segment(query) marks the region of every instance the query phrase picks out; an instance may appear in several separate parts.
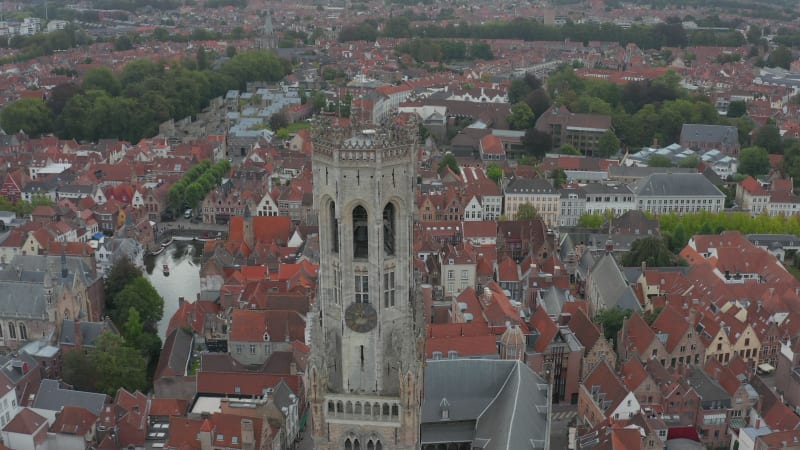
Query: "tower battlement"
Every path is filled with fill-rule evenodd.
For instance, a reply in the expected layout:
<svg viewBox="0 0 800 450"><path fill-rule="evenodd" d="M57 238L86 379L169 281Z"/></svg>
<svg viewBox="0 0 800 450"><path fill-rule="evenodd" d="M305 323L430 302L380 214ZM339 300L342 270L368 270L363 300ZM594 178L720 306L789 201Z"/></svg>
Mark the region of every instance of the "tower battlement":
<svg viewBox="0 0 800 450"><path fill-rule="evenodd" d="M415 148L417 134L414 120L403 125L395 124L378 128L368 128L364 126L354 125L343 127L334 126L329 120L323 118L318 120L311 129L314 157L334 161L353 161L376 162L389 161L406 158Z"/></svg>

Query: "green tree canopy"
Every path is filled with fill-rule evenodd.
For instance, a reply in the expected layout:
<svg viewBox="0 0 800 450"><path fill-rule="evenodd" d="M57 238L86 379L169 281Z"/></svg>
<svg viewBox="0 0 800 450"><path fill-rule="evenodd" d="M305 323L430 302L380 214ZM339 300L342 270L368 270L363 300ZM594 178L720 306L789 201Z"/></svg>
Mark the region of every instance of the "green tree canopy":
<svg viewBox="0 0 800 450"><path fill-rule="evenodd" d="M726 116L730 118L735 118L743 116L747 113L747 108L745 100L735 100L730 102L728 108Z"/></svg>
<svg viewBox="0 0 800 450"><path fill-rule="evenodd" d="M441 161L440 161L438 169L439 173L443 172L446 167L449 167L455 174L460 174L460 169L457 161L455 157L452 153L447 153Z"/></svg>
<svg viewBox="0 0 800 450"><path fill-rule="evenodd" d="M145 278L140 276L127 283L123 289L112 299L112 308L110 312L111 317L115 324L127 324L129 312L131 308L138 311L141 321L147 331L154 332L157 328L157 323L162 319L164 302L162 297L158 293L149 281Z"/></svg>
<svg viewBox="0 0 800 450"><path fill-rule="evenodd" d="M648 266L655 267L664 267L676 265L676 257L671 253L667 244L663 238L654 236L635 240L629 252L624 255L622 260L622 264L627 267L633 267L641 265L642 262L646 262Z"/></svg>
<svg viewBox="0 0 800 450"><path fill-rule="evenodd" d="M787 46L781 45L776 49L771 52L767 58L766 65L770 67L780 67L788 70L793 59L792 52Z"/></svg>
<svg viewBox="0 0 800 450"><path fill-rule="evenodd" d="M609 214L589 213L583 213L579 219L577 226L580 227L594 229L600 229L603 225L606 220L610 219Z"/></svg>
<svg viewBox="0 0 800 450"><path fill-rule="evenodd" d="M528 203L524 203L518 207L517 214L516 212L515 220L534 220L537 216L537 210L532 204Z"/></svg>
<svg viewBox="0 0 800 450"><path fill-rule="evenodd" d="M671 159L665 156L659 155L651 155L646 162L649 167L673 167Z"/></svg>
<svg viewBox="0 0 800 450"><path fill-rule="evenodd" d="M566 155L581 156L581 152L576 148L572 145L567 143L561 146L558 150L558 154Z"/></svg>
<svg viewBox="0 0 800 450"><path fill-rule="evenodd" d="M503 177L503 170L496 164L490 164L486 170L486 174L488 178L492 180L496 183L499 184Z"/></svg>
<svg viewBox="0 0 800 450"><path fill-rule="evenodd" d="M107 309L111 309L113 300L124 288L134 280L143 276L142 272L128 257L123 257L118 259L111 267L104 281L104 294L107 304Z"/></svg>
<svg viewBox="0 0 800 450"><path fill-rule="evenodd" d="M607 130L599 139L597 152L594 156L604 157L608 157L618 153L620 148L620 141L612 130Z"/></svg>
<svg viewBox="0 0 800 450"><path fill-rule="evenodd" d="M34 136L39 136L53 131L53 120L50 109L46 106L43 100L38 98L22 98L4 107L0 113L0 127L9 134L18 132L22 129L27 135Z"/></svg>
<svg viewBox="0 0 800 450"><path fill-rule="evenodd" d="M691 155L684 158L678 163L678 167L683 168L696 168L698 165L700 161L699 157L695 155Z"/></svg>
<svg viewBox="0 0 800 450"><path fill-rule="evenodd" d="M490 46L486 41L475 41L470 45L469 50L470 57L474 59L493 60L494 56Z"/></svg>
<svg viewBox="0 0 800 450"><path fill-rule="evenodd" d="M90 90L102 90L113 96L119 95L121 88L120 82L109 67L100 67L91 69L85 74L82 88L87 91Z"/></svg>
<svg viewBox="0 0 800 450"><path fill-rule="evenodd" d="M741 174L750 175L755 177L769 172L770 162L768 152L763 148L755 146L745 148L740 151L738 172Z"/></svg>
<svg viewBox="0 0 800 450"><path fill-rule="evenodd" d="M523 102L518 102L511 107L511 113L508 117L508 122L511 129L520 130L527 129L533 126L535 118L533 112L528 104Z"/></svg>
<svg viewBox="0 0 800 450"><path fill-rule="evenodd" d="M553 181L553 185L555 189L559 189L565 185L567 181L567 176L564 170L560 168L555 168L550 173L550 177Z"/></svg>
<svg viewBox="0 0 800 450"><path fill-rule="evenodd" d="M632 311L628 310L623 310L619 308L613 308L611 309L605 309L599 312L595 317L594 321L602 326L605 338L610 342L616 342L618 333L621 329L625 319L631 316Z"/></svg>
<svg viewBox="0 0 800 450"><path fill-rule="evenodd" d="M779 129L774 123L767 123L756 131L754 139L754 146L761 147L771 154L779 154L783 153L782 142Z"/></svg>
<svg viewBox="0 0 800 450"><path fill-rule="evenodd" d="M146 361L135 349L126 345L122 337L110 332L105 332L96 339L94 348L89 349L87 353L75 350L67 352L64 356L62 375L65 381L80 390L98 392L114 396L119 388L124 388L132 393L136 390L147 391Z"/></svg>
<svg viewBox="0 0 800 450"><path fill-rule="evenodd" d="M522 143L528 155L539 160L543 159L547 152L551 150L552 144L552 138L550 134L537 130L534 128L528 128L522 139Z"/></svg>

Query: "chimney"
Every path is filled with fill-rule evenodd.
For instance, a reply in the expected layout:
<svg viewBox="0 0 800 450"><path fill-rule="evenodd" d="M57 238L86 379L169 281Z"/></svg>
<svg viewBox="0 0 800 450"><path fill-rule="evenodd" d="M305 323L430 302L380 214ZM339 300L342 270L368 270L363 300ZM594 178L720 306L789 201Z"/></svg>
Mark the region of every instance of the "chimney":
<svg viewBox="0 0 800 450"><path fill-rule="evenodd" d="M297 365L295 361L291 361L290 364L290 368L289 370L291 375L293 375L297 374Z"/></svg>
<svg viewBox="0 0 800 450"><path fill-rule="evenodd" d="M178 299L178 308L180 309L184 303L185 302L185 298L181 296Z"/></svg>
<svg viewBox="0 0 800 450"><path fill-rule="evenodd" d="M641 271L643 274L646 270L646 261L642 261L641 264Z"/></svg>
<svg viewBox="0 0 800 450"><path fill-rule="evenodd" d="M82 338L81 327L79 319L76 318L73 322L74 326L74 332L75 348L79 350L82 346Z"/></svg>
<svg viewBox="0 0 800 450"><path fill-rule="evenodd" d="M553 271L553 275L555 276L559 276L560 274L560 266L554 266Z"/></svg>
<svg viewBox="0 0 800 450"><path fill-rule="evenodd" d="M255 444L254 429L252 420L248 419L242 419L241 422L242 450L250 450L254 449ZM268 426L266 423L261 426Z"/></svg>

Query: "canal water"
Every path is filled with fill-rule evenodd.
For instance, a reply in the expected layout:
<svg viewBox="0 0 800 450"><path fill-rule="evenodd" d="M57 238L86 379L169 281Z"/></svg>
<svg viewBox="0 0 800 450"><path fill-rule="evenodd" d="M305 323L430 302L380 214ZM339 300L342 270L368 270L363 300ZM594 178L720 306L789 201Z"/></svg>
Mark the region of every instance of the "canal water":
<svg viewBox="0 0 800 450"><path fill-rule="evenodd" d="M158 256L145 256L145 276L164 299L164 311L162 320L158 324L159 335L163 342L171 318L178 308L178 299L182 297L191 302L195 301L200 290L200 269L203 243L176 240ZM169 265L169 275L163 275L163 264Z"/></svg>

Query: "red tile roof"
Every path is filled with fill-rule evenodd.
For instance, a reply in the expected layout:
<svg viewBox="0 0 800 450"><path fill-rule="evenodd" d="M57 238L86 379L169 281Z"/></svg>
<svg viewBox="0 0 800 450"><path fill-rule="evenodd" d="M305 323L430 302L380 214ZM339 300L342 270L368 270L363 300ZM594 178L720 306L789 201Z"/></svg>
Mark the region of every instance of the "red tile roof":
<svg viewBox="0 0 800 450"><path fill-rule="evenodd" d="M545 353L548 347L552 342L558 332L558 328L554 321L548 315L544 308L540 307L536 309L536 310L530 320L530 327L538 331L539 335L534 344L534 349L540 353Z"/></svg>
<svg viewBox="0 0 800 450"><path fill-rule="evenodd" d="M54 423L50 428L50 432L83 436L87 434L97 421L98 417L88 410L82 407L72 406L65 406L56 416Z"/></svg>
<svg viewBox="0 0 800 450"><path fill-rule="evenodd" d="M254 396L262 396L267 388L273 388L283 379L295 394L299 393L302 386L301 376L285 374L280 375L254 372L239 373L225 372L210 372L200 371L197 375L197 392L205 394Z"/></svg>
<svg viewBox="0 0 800 450"><path fill-rule="evenodd" d="M37 431L43 424L47 425L47 420L43 417L30 409L26 407L21 410L3 429L3 431L8 432L31 435Z"/></svg>

